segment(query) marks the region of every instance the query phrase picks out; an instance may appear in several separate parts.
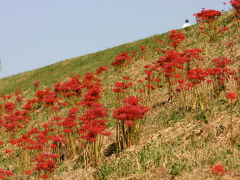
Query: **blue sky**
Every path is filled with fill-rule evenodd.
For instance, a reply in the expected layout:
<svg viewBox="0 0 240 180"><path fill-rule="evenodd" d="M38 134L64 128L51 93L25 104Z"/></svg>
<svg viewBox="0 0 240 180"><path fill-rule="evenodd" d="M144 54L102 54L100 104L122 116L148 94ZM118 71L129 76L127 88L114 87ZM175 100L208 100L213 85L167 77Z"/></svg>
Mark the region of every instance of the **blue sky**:
<svg viewBox="0 0 240 180"><path fill-rule="evenodd" d="M0 57L2 60L2 67L1 78L48 65L69 58L87 54L137 40L174 29L180 28L186 19L189 19L191 24L196 23L193 14L201 10L201 8L221 10L224 9L223 2L227 1L215 0L174 0L170 1L164 0L0 0Z"/></svg>

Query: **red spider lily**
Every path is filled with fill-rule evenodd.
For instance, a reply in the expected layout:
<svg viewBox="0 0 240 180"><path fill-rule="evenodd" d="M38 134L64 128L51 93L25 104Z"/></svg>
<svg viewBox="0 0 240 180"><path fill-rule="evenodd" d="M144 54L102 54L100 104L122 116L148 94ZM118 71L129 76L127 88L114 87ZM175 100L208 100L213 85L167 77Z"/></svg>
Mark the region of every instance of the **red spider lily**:
<svg viewBox="0 0 240 180"><path fill-rule="evenodd" d="M38 102L39 104L44 103L46 104L46 106L52 105L56 102L57 102L56 96L55 92L51 92L49 88L48 88L44 91L41 90L37 91L36 96L38 100Z"/></svg>
<svg viewBox="0 0 240 180"><path fill-rule="evenodd" d="M68 115L61 124L60 122L59 125L62 125L64 128L69 130L70 129L76 126L77 126L76 117L77 119L76 113L80 110L77 108L71 108L73 109L69 109Z"/></svg>
<svg viewBox="0 0 240 180"><path fill-rule="evenodd" d="M11 150L7 149L5 151L6 154L10 154L11 152Z"/></svg>
<svg viewBox="0 0 240 180"><path fill-rule="evenodd" d="M34 82L34 84L33 84L35 88L38 88L40 84L40 80L36 80L38 81Z"/></svg>
<svg viewBox="0 0 240 180"><path fill-rule="evenodd" d="M99 66L99 67L96 72L95 74L97 75L100 74L105 71L106 72L108 72L108 66Z"/></svg>
<svg viewBox="0 0 240 180"><path fill-rule="evenodd" d="M14 175L12 171L7 171L3 169L0 169L0 179L9 179L9 177Z"/></svg>
<svg viewBox="0 0 240 180"><path fill-rule="evenodd" d="M22 109L25 109L27 111L34 111L34 109L33 105L38 102L37 99L30 99L32 100L28 100L25 106L22 107Z"/></svg>
<svg viewBox="0 0 240 180"><path fill-rule="evenodd" d="M24 172L26 173L24 174L28 175L31 175L33 173L29 170L28 170Z"/></svg>
<svg viewBox="0 0 240 180"><path fill-rule="evenodd" d="M171 33L168 34L169 37L171 42L171 46L175 48L179 45L179 43L183 41L185 39L185 35L184 34L179 32L175 30L172 30Z"/></svg>
<svg viewBox="0 0 240 180"><path fill-rule="evenodd" d="M132 60L131 56L127 55L129 54L125 52L122 52L122 53L118 55L115 57L115 61L110 64L115 67L119 67L125 65L125 66L130 63L131 59Z"/></svg>
<svg viewBox="0 0 240 180"><path fill-rule="evenodd" d="M124 81L125 80L129 80L131 78L127 76L123 76Z"/></svg>
<svg viewBox="0 0 240 180"><path fill-rule="evenodd" d="M113 92L116 92L121 93L125 91L127 89L132 86L132 83L117 82L115 82L115 89L114 87Z"/></svg>
<svg viewBox="0 0 240 180"><path fill-rule="evenodd" d="M217 58L213 59L213 63L214 62L216 67L221 68L225 68L226 66L227 65L231 63L232 61L232 60L225 57L220 58L222 59Z"/></svg>
<svg viewBox="0 0 240 180"><path fill-rule="evenodd" d="M193 69L188 71L187 72L187 79L191 81L194 85L199 84L200 82L205 80L205 78L209 75L204 71L206 70L200 69Z"/></svg>
<svg viewBox="0 0 240 180"><path fill-rule="evenodd" d="M232 48L235 44L235 42L234 41L230 41L229 43L228 41L227 48L228 49Z"/></svg>
<svg viewBox="0 0 240 180"><path fill-rule="evenodd" d="M133 51L131 53L131 57L135 57L136 53L137 52Z"/></svg>
<svg viewBox="0 0 240 180"><path fill-rule="evenodd" d="M0 141L0 146L4 144L4 142L2 141Z"/></svg>
<svg viewBox="0 0 240 180"><path fill-rule="evenodd" d="M164 40L158 39L157 38L157 42L162 43L163 41Z"/></svg>
<svg viewBox="0 0 240 180"><path fill-rule="evenodd" d="M143 117L147 111L151 110L150 109L141 105L138 105L139 100L140 101L137 97L133 96L128 97L130 98L124 100L125 105L122 107L114 110L114 118L124 121L125 124L129 126L133 126L135 121L139 119L143 118Z"/></svg>
<svg viewBox="0 0 240 180"><path fill-rule="evenodd" d="M189 62L193 59L199 59L201 60L200 54L203 52L201 49L185 49L183 53L180 55L185 58L185 60L184 58L185 62Z"/></svg>
<svg viewBox="0 0 240 180"><path fill-rule="evenodd" d="M39 171L43 171L52 173L55 168L56 168L56 164L55 159L59 158L57 154L45 154L43 153L39 155L36 159L36 164L37 162L35 169L35 170Z"/></svg>
<svg viewBox="0 0 240 180"><path fill-rule="evenodd" d="M84 96L84 98L81 103L82 103L82 106L86 107L99 106L99 105L98 101L101 97L100 93L102 92L102 88L99 86L96 85L94 86L93 87L88 89L88 91Z"/></svg>
<svg viewBox="0 0 240 180"><path fill-rule="evenodd" d="M4 116L4 120L5 120L3 124L4 129L5 127L6 132L12 132L12 133L16 132L18 128L24 128L24 124L25 125L29 122L30 118L26 112L27 111L23 111L15 110L15 112L13 112L10 114Z"/></svg>
<svg viewBox="0 0 240 180"><path fill-rule="evenodd" d="M183 65L185 62L185 57L184 59L181 53L179 53L175 52L175 51L171 49L167 51L165 51L163 52L165 56L161 56L157 62L160 66L161 67L163 68L163 72L164 72L166 77L173 76L176 70L176 68L179 69L184 69Z"/></svg>
<svg viewBox="0 0 240 180"><path fill-rule="evenodd" d="M212 172L218 176L221 174L222 175L223 175L227 172L223 166L219 164L218 164L214 165L214 166L211 170Z"/></svg>
<svg viewBox="0 0 240 180"><path fill-rule="evenodd" d="M42 177L43 179L47 179L49 177L45 174L43 174Z"/></svg>
<svg viewBox="0 0 240 180"><path fill-rule="evenodd" d="M72 79L68 81L63 83L59 82L58 82L54 85L54 89L55 93L63 95L65 97L76 96L80 96L82 92L82 83L79 79L79 76L76 75L70 78Z"/></svg>
<svg viewBox="0 0 240 180"><path fill-rule="evenodd" d="M238 14L237 15L239 14L240 10L240 0L231 0L230 2L231 6L233 6L235 10L236 10Z"/></svg>
<svg viewBox="0 0 240 180"><path fill-rule="evenodd" d="M145 52L146 48L145 44L144 46L143 44L140 48L141 53L142 52Z"/></svg>
<svg viewBox="0 0 240 180"><path fill-rule="evenodd" d="M7 113L11 112L16 108L16 104L12 102L8 102L4 104L6 114Z"/></svg>
<svg viewBox="0 0 240 180"><path fill-rule="evenodd" d="M199 22L201 21L206 22L212 22L215 18L220 16L222 15L221 11L213 10L214 9L206 10L203 8L201 12L197 13L194 14L195 18L196 16L196 21Z"/></svg>
<svg viewBox="0 0 240 180"><path fill-rule="evenodd" d="M231 100L232 102L235 98L236 100L237 95L235 93L231 92L227 94L226 97L227 98Z"/></svg>
<svg viewBox="0 0 240 180"><path fill-rule="evenodd" d="M228 28L226 27L221 28L218 32L220 33L220 34L228 31Z"/></svg>
<svg viewBox="0 0 240 180"><path fill-rule="evenodd" d="M88 109L85 114L81 117L79 119L82 123L83 124L79 129L79 133L83 134L82 135L81 137L91 142L94 142L96 139L98 135L110 135L110 133L105 131L105 130L107 127L105 123L106 123L106 121L105 119L101 119L107 116L107 112L106 114L107 109L100 107L93 107L95 108Z"/></svg>

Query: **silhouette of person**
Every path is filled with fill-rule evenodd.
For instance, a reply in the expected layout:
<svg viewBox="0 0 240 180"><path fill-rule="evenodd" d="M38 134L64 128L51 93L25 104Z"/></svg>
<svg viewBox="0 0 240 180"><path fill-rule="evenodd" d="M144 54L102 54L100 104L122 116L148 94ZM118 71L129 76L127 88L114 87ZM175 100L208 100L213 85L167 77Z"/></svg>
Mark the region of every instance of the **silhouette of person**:
<svg viewBox="0 0 240 180"><path fill-rule="evenodd" d="M186 28L186 27L190 26L189 21L187 18L185 21L185 24L183 24L182 28Z"/></svg>

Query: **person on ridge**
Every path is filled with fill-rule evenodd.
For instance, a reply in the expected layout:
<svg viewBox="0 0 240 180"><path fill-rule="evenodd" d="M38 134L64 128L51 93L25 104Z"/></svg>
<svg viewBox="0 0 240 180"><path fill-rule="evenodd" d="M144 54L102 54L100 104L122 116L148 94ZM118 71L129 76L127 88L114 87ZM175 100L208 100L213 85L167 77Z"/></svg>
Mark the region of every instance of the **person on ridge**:
<svg viewBox="0 0 240 180"><path fill-rule="evenodd" d="M187 18L185 21L185 24L183 24L182 28L186 28L186 27L190 26L189 21Z"/></svg>

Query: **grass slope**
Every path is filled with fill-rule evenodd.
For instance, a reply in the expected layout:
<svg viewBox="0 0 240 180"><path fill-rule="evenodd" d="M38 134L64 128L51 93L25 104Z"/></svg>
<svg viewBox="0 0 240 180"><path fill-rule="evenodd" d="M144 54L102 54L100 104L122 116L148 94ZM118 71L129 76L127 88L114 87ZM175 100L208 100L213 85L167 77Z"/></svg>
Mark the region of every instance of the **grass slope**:
<svg viewBox="0 0 240 180"><path fill-rule="evenodd" d="M149 47L153 47L156 43L155 43L157 38L166 39L167 37L167 33L162 33L164 34L154 36L144 39L131 43L126 44L105 50L79 57L77 57L58 62L58 63L54 64L41 68L36 69L32 71L22 73L12 76L0 79L0 92L4 91L8 93L14 92L17 88L21 87L22 90L26 90L31 87L35 81L40 80L42 85L47 86L57 82L60 78L61 80L70 74L76 74L83 75L87 72L94 72L99 66L104 65L109 65L114 59L114 57L124 51L129 52L134 51L140 47L141 45L145 45Z"/></svg>
<svg viewBox="0 0 240 180"><path fill-rule="evenodd" d="M232 108L225 97L226 92L235 88L232 82L228 81L226 85L226 90L222 92L218 98L207 101L204 108L180 109L181 103L178 102L178 98L173 99L171 102L167 102L168 97L167 92L166 82L163 83L164 87L153 91L150 95L142 95L135 89L131 89L130 94L141 96L143 104L151 108L151 112L142 120L141 137L139 143L125 150L118 155L114 154L108 157L104 156L104 151L106 151L115 140L114 136L115 130L115 121L111 116L115 106L114 94L112 91L115 82L122 81L122 76L129 76L133 82L145 77L144 70L144 66L156 61L160 55L155 51L159 46L156 39L168 40L167 32L163 34L158 35L132 43L109 49L96 53L63 61L43 68L13 76L0 80L0 91L13 92L18 86L27 91L26 96L33 97L35 92L32 87L33 82L37 80L41 81L40 89L51 86L60 79L63 79L71 73L83 75L85 71L95 72L99 65L108 65L113 61L115 56L123 51L129 52L138 50L141 45L147 46L145 57L137 59L128 66L119 72L110 67L109 72L101 76L101 83L105 90L102 96L102 104L109 109L109 115L107 119L109 130L113 135L103 139L104 145L101 165L96 168L84 168L80 158L70 159L60 163L55 173L55 179L145 179L240 179L240 143L239 139L240 135L239 131L240 123L240 105L239 101L234 103ZM204 49L202 62L197 61L192 66L202 68L210 66L213 58L217 58L222 56L226 56L232 59L231 68L235 69L240 66L239 58L240 54L238 50L240 46L239 30L235 26L233 20L234 16L232 11L220 17L220 24L228 27L229 31L226 35L222 36L219 41L205 44L204 39L200 32L198 24L187 29L181 30L187 38L185 39L180 49L199 48ZM52 118L44 116L48 113L42 109L38 109L34 120L21 134L33 127L38 126ZM14 159L8 159L4 152L5 148L2 148L0 158L0 168L13 168ZM224 177L218 177L212 173L211 168L213 165L218 163L224 165L228 171ZM234 124L234 147L231 147L229 142L230 132L230 113L231 107L233 111L232 118ZM234 49L227 48L229 42L235 42ZM185 96L191 100L195 98L190 92ZM8 137L1 134L1 140L7 141ZM67 109L62 109L61 113L66 114Z"/></svg>

